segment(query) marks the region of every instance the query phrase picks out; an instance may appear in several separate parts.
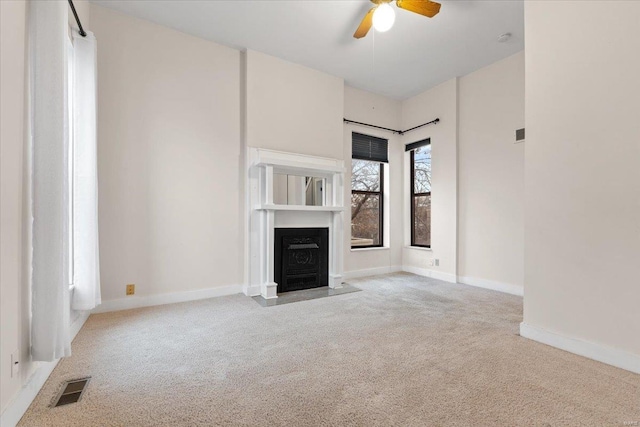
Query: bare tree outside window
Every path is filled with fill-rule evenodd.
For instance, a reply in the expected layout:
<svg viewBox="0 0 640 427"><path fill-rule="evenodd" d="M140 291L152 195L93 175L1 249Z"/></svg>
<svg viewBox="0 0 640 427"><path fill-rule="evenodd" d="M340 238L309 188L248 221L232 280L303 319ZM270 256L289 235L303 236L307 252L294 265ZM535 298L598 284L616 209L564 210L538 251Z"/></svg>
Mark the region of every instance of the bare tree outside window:
<svg viewBox="0 0 640 427"><path fill-rule="evenodd" d="M412 226L411 235L411 246L431 247L431 145L429 144L417 148L411 151L411 222Z"/></svg>
<svg viewBox="0 0 640 427"><path fill-rule="evenodd" d="M382 209L384 172L382 163L372 161L353 159L352 164L351 224L352 247L382 246Z"/></svg>

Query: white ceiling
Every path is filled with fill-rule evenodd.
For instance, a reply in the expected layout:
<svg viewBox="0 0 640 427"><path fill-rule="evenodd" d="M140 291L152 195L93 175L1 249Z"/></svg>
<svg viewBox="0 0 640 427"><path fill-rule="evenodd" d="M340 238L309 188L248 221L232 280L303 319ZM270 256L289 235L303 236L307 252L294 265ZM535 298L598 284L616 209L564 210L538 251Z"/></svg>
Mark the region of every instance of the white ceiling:
<svg viewBox="0 0 640 427"><path fill-rule="evenodd" d="M346 84L397 99L405 99L456 76L462 76L524 49L524 33L523 0L476 0L472 1L442 0L441 13L431 19L394 7L397 21L387 33L378 33L372 29L364 39L356 40L351 36L371 4L368 0L267 0L257 1L235 0L91 0L94 3L154 22L206 39L240 49L249 48L344 78ZM498 43L497 36L507 32L512 33L512 37L507 43Z"/></svg>

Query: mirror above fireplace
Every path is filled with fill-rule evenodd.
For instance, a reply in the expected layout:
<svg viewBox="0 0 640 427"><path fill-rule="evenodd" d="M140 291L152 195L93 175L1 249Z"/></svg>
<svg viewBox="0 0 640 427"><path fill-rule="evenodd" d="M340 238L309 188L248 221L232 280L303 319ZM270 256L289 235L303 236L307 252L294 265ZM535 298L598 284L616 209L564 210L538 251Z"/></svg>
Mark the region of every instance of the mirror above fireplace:
<svg viewBox="0 0 640 427"><path fill-rule="evenodd" d="M287 174L273 173L273 203L277 205L325 206L324 190L325 186L325 179L320 177L292 175Z"/></svg>

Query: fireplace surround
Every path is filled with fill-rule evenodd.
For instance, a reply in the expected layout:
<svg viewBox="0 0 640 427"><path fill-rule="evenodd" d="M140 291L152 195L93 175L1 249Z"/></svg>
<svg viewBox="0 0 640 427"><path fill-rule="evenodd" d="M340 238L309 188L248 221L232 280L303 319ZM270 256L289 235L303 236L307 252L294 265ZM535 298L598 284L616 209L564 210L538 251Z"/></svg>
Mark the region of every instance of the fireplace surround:
<svg viewBox="0 0 640 427"><path fill-rule="evenodd" d="M246 161L248 178L246 182L247 196L247 231L246 235L248 252L246 258L245 269L248 280L242 291L247 295L254 296L259 295L266 299L278 298L278 292L304 285L304 281L316 285L342 288L344 232L344 162L338 159L334 159L248 147ZM295 277L283 287L277 282L276 261L277 229L313 229L324 229L327 236L327 241L322 250L326 251L325 275L315 279L308 273L302 273ZM323 183L323 202L321 206L295 205L284 205L275 203L274 192L275 188L274 174L319 177ZM313 241L304 243L288 243L297 245L314 244L320 247L296 247L300 252L299 261L304 261L306 257L321 249L319 243ZM282 269L282 261L277 268ZM294 279L298 280L297 284L293 284Z"/></svg>

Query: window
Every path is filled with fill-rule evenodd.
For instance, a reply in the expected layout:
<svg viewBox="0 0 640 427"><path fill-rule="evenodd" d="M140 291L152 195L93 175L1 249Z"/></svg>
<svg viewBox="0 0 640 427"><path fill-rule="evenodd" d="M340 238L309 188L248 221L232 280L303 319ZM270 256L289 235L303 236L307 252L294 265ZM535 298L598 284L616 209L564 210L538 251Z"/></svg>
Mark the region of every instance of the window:
<svg viewBox="0 0 640 427"><path fill-rule="evenodd" d="M426 247L431 248L431 150L430 139L407 145L406 149L410 152L410 182L411 188L410 192L411 214L411 246Z"/></svg>
<svg viewBox="0 0 640 427"><path fill-rule="evenodd" d="M352 168L351 189L351 248L378 247L383 246L383 215L384 193L384 164L388 162L388 141L384 139L353 133Z"/></svg>
<svg viewBox="0 0 640 427"><path fill-rule="evenodd" d="M352 185L351 208L351 225L352 247L369 247L382 246L383 216L382 212L383 204L383 187L384 171L382 163L354 159L352 163Z"/></svg>

